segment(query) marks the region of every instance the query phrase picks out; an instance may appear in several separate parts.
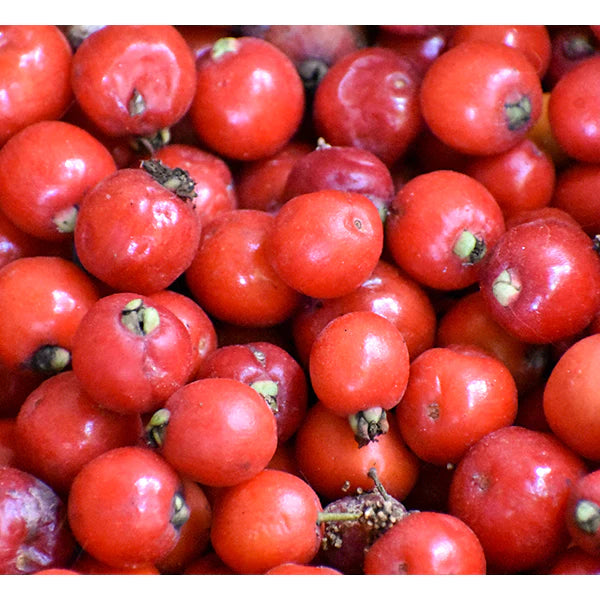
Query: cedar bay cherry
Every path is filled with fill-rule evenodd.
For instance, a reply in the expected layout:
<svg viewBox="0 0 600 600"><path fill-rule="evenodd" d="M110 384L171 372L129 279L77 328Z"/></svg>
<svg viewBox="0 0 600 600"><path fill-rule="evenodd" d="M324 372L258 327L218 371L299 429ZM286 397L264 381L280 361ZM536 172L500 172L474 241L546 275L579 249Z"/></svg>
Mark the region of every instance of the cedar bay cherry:
<svg viewBox="0 0 600 600"><path fill-rule="evenodd" d="M600 307L600 261L593 242L578 225L561 218L541 217L509 227L498 241L481 269L479 280L482 297L493 318L512 335L525 342L536 344L545 344L558 341L579 333L588 326Z"/></svg>
<svg viewBox="0 0 600 600"><path fill-rule="evenodd" d="M575 545L594 557L600 557L600 471L595 470L588 473L573 483L569 492L566 511L566 522L569 533Z"/></svg>
<svg viewBox="0 0 600 600"><path fill-rule="evenodd" d="M359 574L363 572L365 552L383 533L409 513L401 502L389 495L379 480L375 468L370 468L367 474L375 482L372 491L358 490L356 494L334 500L326 505L319 516L319 521L323 526L323 535L320 549L316 560L335 568L346 574Z"/></svg>
<svg viewBox="0 0 600 600"><path fill-rule="evenodd" d="M328 323L317 336L311 347L309 358L309 376L315 395L323 405L337 414L348 418L359 445L368 444L381 434L385 434L388 427L386 413L397 405L404 394L409 376L409 356L404 337L394 325L386 318L369 311L353 311L337 317Z"/></svg>
<svg viewBox="0 0 600 600"><path fill-rule="evenodd" d="M129 293L116 293L103 296L84 315L74 335L72 354L72 367L85 392L102 407L123 414L152 412L162 407L169 397L190 379L195 358L190 335L182 321L168 309L147 297Z"/></svg>
<svg viewBox="0 0 600 600"><path fill-rule="evenodd" d="M61 568L69 565L75 553L76 545L66 519L67 509L64 501L44 482L26 471L14 467L2 466L0 470L0 520L2 524L0 535L0 574L29 574L45 568Z"/></svg>
<svg viewBox="0 0 600 600"><path fill-rule="evenodd" d="M112 137L123 136L148 137L161 136L161 132L169 128L185 115L194 97L196 78L194 57L188 44L173 25L108 25L92 33L82 42L74 53L71 68L71 84L75 98L85 113L100 130Z"/></svg>
<svg viewBox="0 0 600 600"><path fill-rule="evenodd" d="M13 135L28 125L45 120L59 119L64 115L73 99L73 93L70 83L70 75L73 53L66 38L59 28L53 25L5 25L0 28L1 50L0 88L4 91L2 105L0 109L0 146L4 144Z"/></svg>
<svg viewBox="0 0 600 600"><path fill-rule="evenodd" d="M335 190L321 190L296 196L286 202L276 214L265 252L274 270L284 282L299 293L316 298L329 298L344 295L356 289L370 274L379 260L383 247L383 225L377 208L367 197L360 193Z"/></svg>
<svg viewBox="0 0 600 600"><path fill-rule="evenodd" d="M427 125L435 135L447 144L466 154L488 155L506 151L523 138L541 114L542 104L542 85L534 67L521 51L499 42L476 40L470 40L459 44L443 53L425 73L419 92L422 115Z"/></svg>
<svg viewBox="0 0 600 600"><path fill-rule="evenodd" d="M504 216L500 207L490 192L477 180L465 174L448 170L430 172L414 177L401 188L391 203L385 225L385 238L386 248L397 265L410 276L422 285L439 290L451 290L464 289L476 282L482 263L505 229Z"/></svg>
<svg viewBox="0 0 600 600"><path fill-rule="evenodd" d="M147 426L149 444L156 446L163 457L183 475L204 485L216 487L232 486L250 479L266 468L277 447L277 427L274 414L264 398L251 386L235 379L209 377L196 380L180 387L170 396L163 406L152 415Z"/></svg>
<svg viewBox="0 0 600 600"><path fill-rule="evenodd" d="M405 154L423 126L419 102L419 91L421 75L408 58L388 48L378 47L365 47L350 53L341 58L328 70L316 90L312 110L312 119L316 132L330 144L338 146L353 146L372 152L386 164L391 165Z"/></svg>
<svg viewBox="0 0 600 600"><path fill-rule="evenodd" d="M197 63L197 85L189 113L192 126L202 143L214 152L229 159L246 161L256 160L270 156L285 146L298 130L305 110L305 96L302 81L294 65L285 53L271 43L252 36L222 38L216 41L210 49L199 57Z"/></svg>
<svg viewBox="0 0 600 600"><path fill-rule="evenodd" d="M82 200L74 229L74 242L77 258L89 273L116 291L150 294L167 288L189 267L198 248L202 227L189 200L195 194L194 183L182 169L170 169L158 161L151 160L142 162L142 168L122 168L101 180Z"/></svg>
<svg viewBox="0 0 600 600"><path fill-rule="evenodd" d="M109 450L87 463L76 476L69 493L68 502L68 522L77 542L94 558L113 567L135 567L154 563L165 558L176 547L182 526L189 519L189 510L182 492L182 482L176 471L151 449L137 446L127 446Z"/></svg>
<svg viewBox="0 0 600 600"><path fill-rule="evenodd" d="M69 368L73 338L82 318L99 298L99 292L92 278L76 264L66 258L40 255L16 259L0 269L0 311L4 319L0 341L0 363L10 370L22 370L36 372L48 376Z"/></svg>
<svg viewBox="0 0 600 600"><path fill-rule="evenodd" d="M279 443L288 441L300 425L306 413L308 402L308 386L305 372L291 355L278 345L267 342L255 342L257 343L223 345L216 349L206 357L198 373L198 379L221 377L238 380L249 385L263 397L275 416Z"/></svg>

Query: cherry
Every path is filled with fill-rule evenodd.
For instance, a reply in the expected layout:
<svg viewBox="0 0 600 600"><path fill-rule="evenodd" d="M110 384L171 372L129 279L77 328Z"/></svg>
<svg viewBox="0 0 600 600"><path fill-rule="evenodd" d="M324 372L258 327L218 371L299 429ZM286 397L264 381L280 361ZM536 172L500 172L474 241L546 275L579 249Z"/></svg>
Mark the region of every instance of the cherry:
<svg viewBox="0 0 600 600"><path fill-rule="evenodd" d="M331 189L360 193L370 199L380 212L383 221L387 215L387 210L395 193L394 184L389 168L373 152L352 146L332 146L320 139L316 149L298 159L289 172L283 194L284 199L288 200L298 195L322 190Z"/></svg>
<svg viewBox="0 0 600 600"><path fill-rule="evenodd" d="M375 484L371 491L357 490L356 494L345 496L328 503L320 514L319 521L324 527L320 551L317 556L317 560L337 569L345 574L362 574L365 554L368 549L383 533L409 513L401 502L389 495L377 477L376 468L370 468L368 474Z"/></svg>
<svg viewBox="0 0 600 600"><path fill-rule="evenodd" d="M378 47L367 47L355 51L339 59L328 71L321 81L315 93L313 109L313 121L317 133L333 146L354 146L372 152L389 166L403 156L418 134L422 125L421 113L419 105L419 88L421 76L410 60L388 48Z"/></svg>
<svg viewBox="0 0 600 600"><path fill-rule="evenodd" d="M509 227L496 244L482 268L479 277L482 296L493 318L512 335L525 342L536 344L544 344L557 341L578 333L588 325L600 307L600 261L592 241L581 228L560 218L549 217L535 219ZM577 296L577 303L571 302Z"/></svg>
<svg viewBox="0 0 600 600"><path fill-rule="evenodd" d="M27 574L46 568L62 568L68 565L75 552L75 542L66 520L67 508L56 492L45 483L31 474L15 467L0 466L0 517L3 525L0 537L0 574Z"/></svg>

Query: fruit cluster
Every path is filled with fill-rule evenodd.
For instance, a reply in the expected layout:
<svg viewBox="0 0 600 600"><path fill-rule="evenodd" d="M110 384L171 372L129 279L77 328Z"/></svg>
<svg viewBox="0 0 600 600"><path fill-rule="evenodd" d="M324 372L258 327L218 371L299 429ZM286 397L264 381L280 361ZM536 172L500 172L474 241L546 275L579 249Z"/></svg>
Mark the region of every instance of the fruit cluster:
<svg viewBox="0 0 600 600"><path fill-rule="evenodd" d="M321 26L19 25L0 28L0 381L0 574L600 574L600 26Z"/></svg>

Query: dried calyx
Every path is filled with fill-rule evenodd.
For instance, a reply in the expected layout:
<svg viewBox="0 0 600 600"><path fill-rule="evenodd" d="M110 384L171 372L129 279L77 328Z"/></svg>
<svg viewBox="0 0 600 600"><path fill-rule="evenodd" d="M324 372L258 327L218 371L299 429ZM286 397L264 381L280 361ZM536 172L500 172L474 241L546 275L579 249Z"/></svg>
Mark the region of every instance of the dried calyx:
<svg viewBox="0 0 600 600"><path fill-rule="evenodd" d="M359 564L351 565L355 558L364 556L364 552L375 540L396 523L409 513L402 503L388 494L379 480L375 468L370 468L368 474L374 482L374 488L367 493L359 489L355 495L343 497L328 504L320 514L318 522L324 526L321 549L325 553L333 560L338 560L353 572L360 568ZM356 543L360 546L360 552L356 552ZM338 554L346 550L345 554ZM346 543L349 547L345 548Z"/></svg>
<svg viewBox="0 0 600 600"><path fill-rule="evenodd" d="M348 419L359 447L361 447L373 441L380 435L387 433L389 429L389 425L387 418L386 411L380 407L372 407L372 408L357 412L349 416Z"/></svg>
<svg viewBox="0 0 600 600"><path fill-rule="evenodd" d="M174 168L167 167L160 160L153 159L142 161L141 166L148 173L159 183L164 187L178 196L183 199L192 199L196 197L195 186L195 182L185 170L178 167Z"/></svg>

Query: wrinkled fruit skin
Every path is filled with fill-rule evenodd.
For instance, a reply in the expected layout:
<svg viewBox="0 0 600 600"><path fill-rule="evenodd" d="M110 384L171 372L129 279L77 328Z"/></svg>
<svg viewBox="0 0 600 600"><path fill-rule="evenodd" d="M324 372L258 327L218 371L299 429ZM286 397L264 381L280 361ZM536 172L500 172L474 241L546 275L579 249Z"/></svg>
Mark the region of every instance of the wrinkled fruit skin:
<svg viewBox="0 0 600 600"><path fill-rule="evenodd" d="M65 504L49 486L28 473L12 467L0 467L0 574L28 574L47 568L61 567L68 564L75 550L75 543L67 524Z"/></svg>

